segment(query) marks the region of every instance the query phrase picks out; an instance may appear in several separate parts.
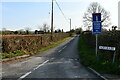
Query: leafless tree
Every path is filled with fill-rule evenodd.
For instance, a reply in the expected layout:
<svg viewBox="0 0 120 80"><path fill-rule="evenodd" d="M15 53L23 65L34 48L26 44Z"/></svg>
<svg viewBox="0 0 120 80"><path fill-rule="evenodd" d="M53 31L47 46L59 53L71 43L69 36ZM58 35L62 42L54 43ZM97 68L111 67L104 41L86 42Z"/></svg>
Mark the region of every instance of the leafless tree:
<svg viewBox="0 0 120 80"><path fill-rule="evenodd" d="M43 27L39 26L38 29L39 27L39 31L43 31Z"/></svg>
<svg viewBox="0 0 120 80"><path fill-rule="evenodd" d="M6 31L6 28L2 28L2 31Z"/></svg>
<svg viewBox="0 0 120 80"><path fill-rule="evenodd" d="M89 28L89 30L91 26L92 28L92 14L95 13L101 13L101 19L102 25L103 27L107 27L111 24L110 17L110 13L103 8L99 3L95 2L94 2L92 3L91 3L87 10L86 14L85 12L84 15L83 20L84 26Z"/></svg>
<svg viewBox="0 0 120 80"><path fill-rule="evenodd" d="M43 25L43 30L46 34L47 31L48 33L49 27L45 22Z"/></svg>
<svg viewBox="0 0 120 80"><path fill-rule="evenodd" d="M38 26L39 31L44 31L45 33L50 31L50 26L46 23L45 22L42 26Z"/></svg>
<svg viewBox="0 0 120 80"><path fill-rule="evenodd" d="M27 27L25 28L26 34L29 34L31 29L32 28Z"/></svg>

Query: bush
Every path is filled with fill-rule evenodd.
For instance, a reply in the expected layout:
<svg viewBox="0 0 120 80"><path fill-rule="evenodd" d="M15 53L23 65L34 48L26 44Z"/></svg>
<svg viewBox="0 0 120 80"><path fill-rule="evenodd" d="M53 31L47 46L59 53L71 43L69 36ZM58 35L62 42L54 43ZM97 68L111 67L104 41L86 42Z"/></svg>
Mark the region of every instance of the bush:
<svg viewBox="0 0 120 80"><path fill-rule="evenodd" d="M116 47L116 60L119 61L120 61L120 31L108 31L106 32L102 32L102 33L98 35L98 46L105 46ZM96 39L94 34L91 33L93 32L85 32L87 33L83 34L83 37L86 42L87 45L95 49L96 43ZM99 50L98 49L99 56L101 59L102 60L110 60L111 61L113 57L113 53L115 53L111 51Z"/></svg>
<svg viewBox="0 0 120 80"><path fill-rule="evenodd" d="M99 58L96 58L95 51L95 47L93 45L89 45L93 42L92 41L91 42L92 38L95 38L93 37L88 36L90 37L89 38L91 38L91 40L89 39L88 38L87 36L89 35L93 35L90 33L86 34L81 35L80 39L79 37L79 42L78 46L80 54L79 53L81 61L81 62L84 66L91 67L97 71L102 74L120 74L120 61L118 60L116 60L114 64L113 64L111 60L112 60L112 57L109 55L111 55L109 51L107 52L106 52L99 54ZM107 56L107 60L106 58ZM102 39L101 40L102 42Z"/></svg>
<svg viewBox="0 0 120 80"><path fill-rule="evenodd" d="M53 40L51 40L51 35L50 34L36 35L18 35L10 36L6 35L2 37L2 47L3 53L15 53L13 52L18 50L22 51L33 52L37 50L41 49L52 44L65 38L69 36L69 34L65 33L61 33L57 34L54 34L53 36Z"/></svg>
<svg viewBox="0 0 120 80"><path fill-rule="evenodd" d="M98 45L105 46L116 47L116 55L117 53L116 58L117 56L116 60L119 61L120 61L120 31L107 31L109 32L105 32L99 35L98 38ZM105 54L101 54L102 57L102 55L105 56L106 53L106 57L109 59L112 59L113 55L114 52L109 51L105 51L99 50L100 53L105 53Z"/></svg>

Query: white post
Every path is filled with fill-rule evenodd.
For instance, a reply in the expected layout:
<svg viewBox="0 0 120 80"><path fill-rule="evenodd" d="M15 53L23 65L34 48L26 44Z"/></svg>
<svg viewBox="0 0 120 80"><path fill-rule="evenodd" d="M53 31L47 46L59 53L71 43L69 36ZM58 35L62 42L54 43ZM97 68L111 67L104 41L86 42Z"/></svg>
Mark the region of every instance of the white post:
<svg viewBox="0 0 120 80"><path fill-rule="evenodd" d="M98 38L98 34L96 34L96 57L98 57L97 52L97 48L98 44L97 46Z"/></svg>
<svg viewBox="0 0 120 80"><path fill-rule="evenodd" d="M115 57L116 53L114 51L113 60L113 64L115 61Z"/></svg>

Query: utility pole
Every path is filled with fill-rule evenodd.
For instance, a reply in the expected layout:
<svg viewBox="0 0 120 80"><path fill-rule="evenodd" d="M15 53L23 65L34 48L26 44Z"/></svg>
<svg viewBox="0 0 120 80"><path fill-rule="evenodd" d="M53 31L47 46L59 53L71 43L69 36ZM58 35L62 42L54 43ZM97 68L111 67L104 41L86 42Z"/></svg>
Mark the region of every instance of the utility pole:
<svg viewBox="0 0 120 80"><path fill-rule="evenodd" d="M71 35L71 17L70 19L70 37Z"/></svg>
<svg viewBox="0 0 120 80"><path fill-rule="evenodd" d="M70 19L70 32L71 30L71 17Z"/></svg>
<svg viewBox="0 0 120 80"><path fill-rule="evenodd" d="M52 9L51 20L51 40L53 40L53 0L52 1Z"/></svg>

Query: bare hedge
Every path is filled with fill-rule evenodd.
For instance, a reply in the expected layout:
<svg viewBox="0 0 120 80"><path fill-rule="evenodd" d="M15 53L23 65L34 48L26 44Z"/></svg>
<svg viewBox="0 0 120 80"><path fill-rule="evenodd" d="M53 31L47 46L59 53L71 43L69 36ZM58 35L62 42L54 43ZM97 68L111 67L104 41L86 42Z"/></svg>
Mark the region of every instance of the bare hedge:
<svg viewBox="0 0 120 80"><path fill-rule="evenodd" d="M53 34L53 38L51 41L51 35L49 34L35 35L17 35L9 36L11 35L7 36L2 36L2 49L3 53L11 53L17 50L19 50L31 52L35 51L50 45L65 38L69 36L69 34L65 33L55 33L57 34Z"/></svg>
<svg viewBox="0 0 120 80"><path fill-rule="evenodd" d="M120 31L107 31L109 32L105 32L99 35L98 40L98 45L105 46L116 47L116 56L117 58L116 59L120 61ZM108 59L113 57L113 52L109 51L105 51L107 52L104 51L105 52L107 56L105 57L108 58ZM99 51L102 52L103 52L103 51Z"/></svg>
<svg viewBox="0 0 120 80"><path fill-rule="evenodd" d="M116 60L120 61L120 31L109 31L105 32L102 32L102 33L98 35L98 46L105 46L116 47ZM94 34L91 33L93 32L88 31L90 32L85 32L83 33L84 37L85 40L88 45L89 46L95 49L96 43L96 39ZM113 52L109 51L101 50L97 51L101 54L99 55L103 55L101 56L105 58L103 59L107 59L108 61L108 59L111 60L112 60L113 56Z"/></svg>

